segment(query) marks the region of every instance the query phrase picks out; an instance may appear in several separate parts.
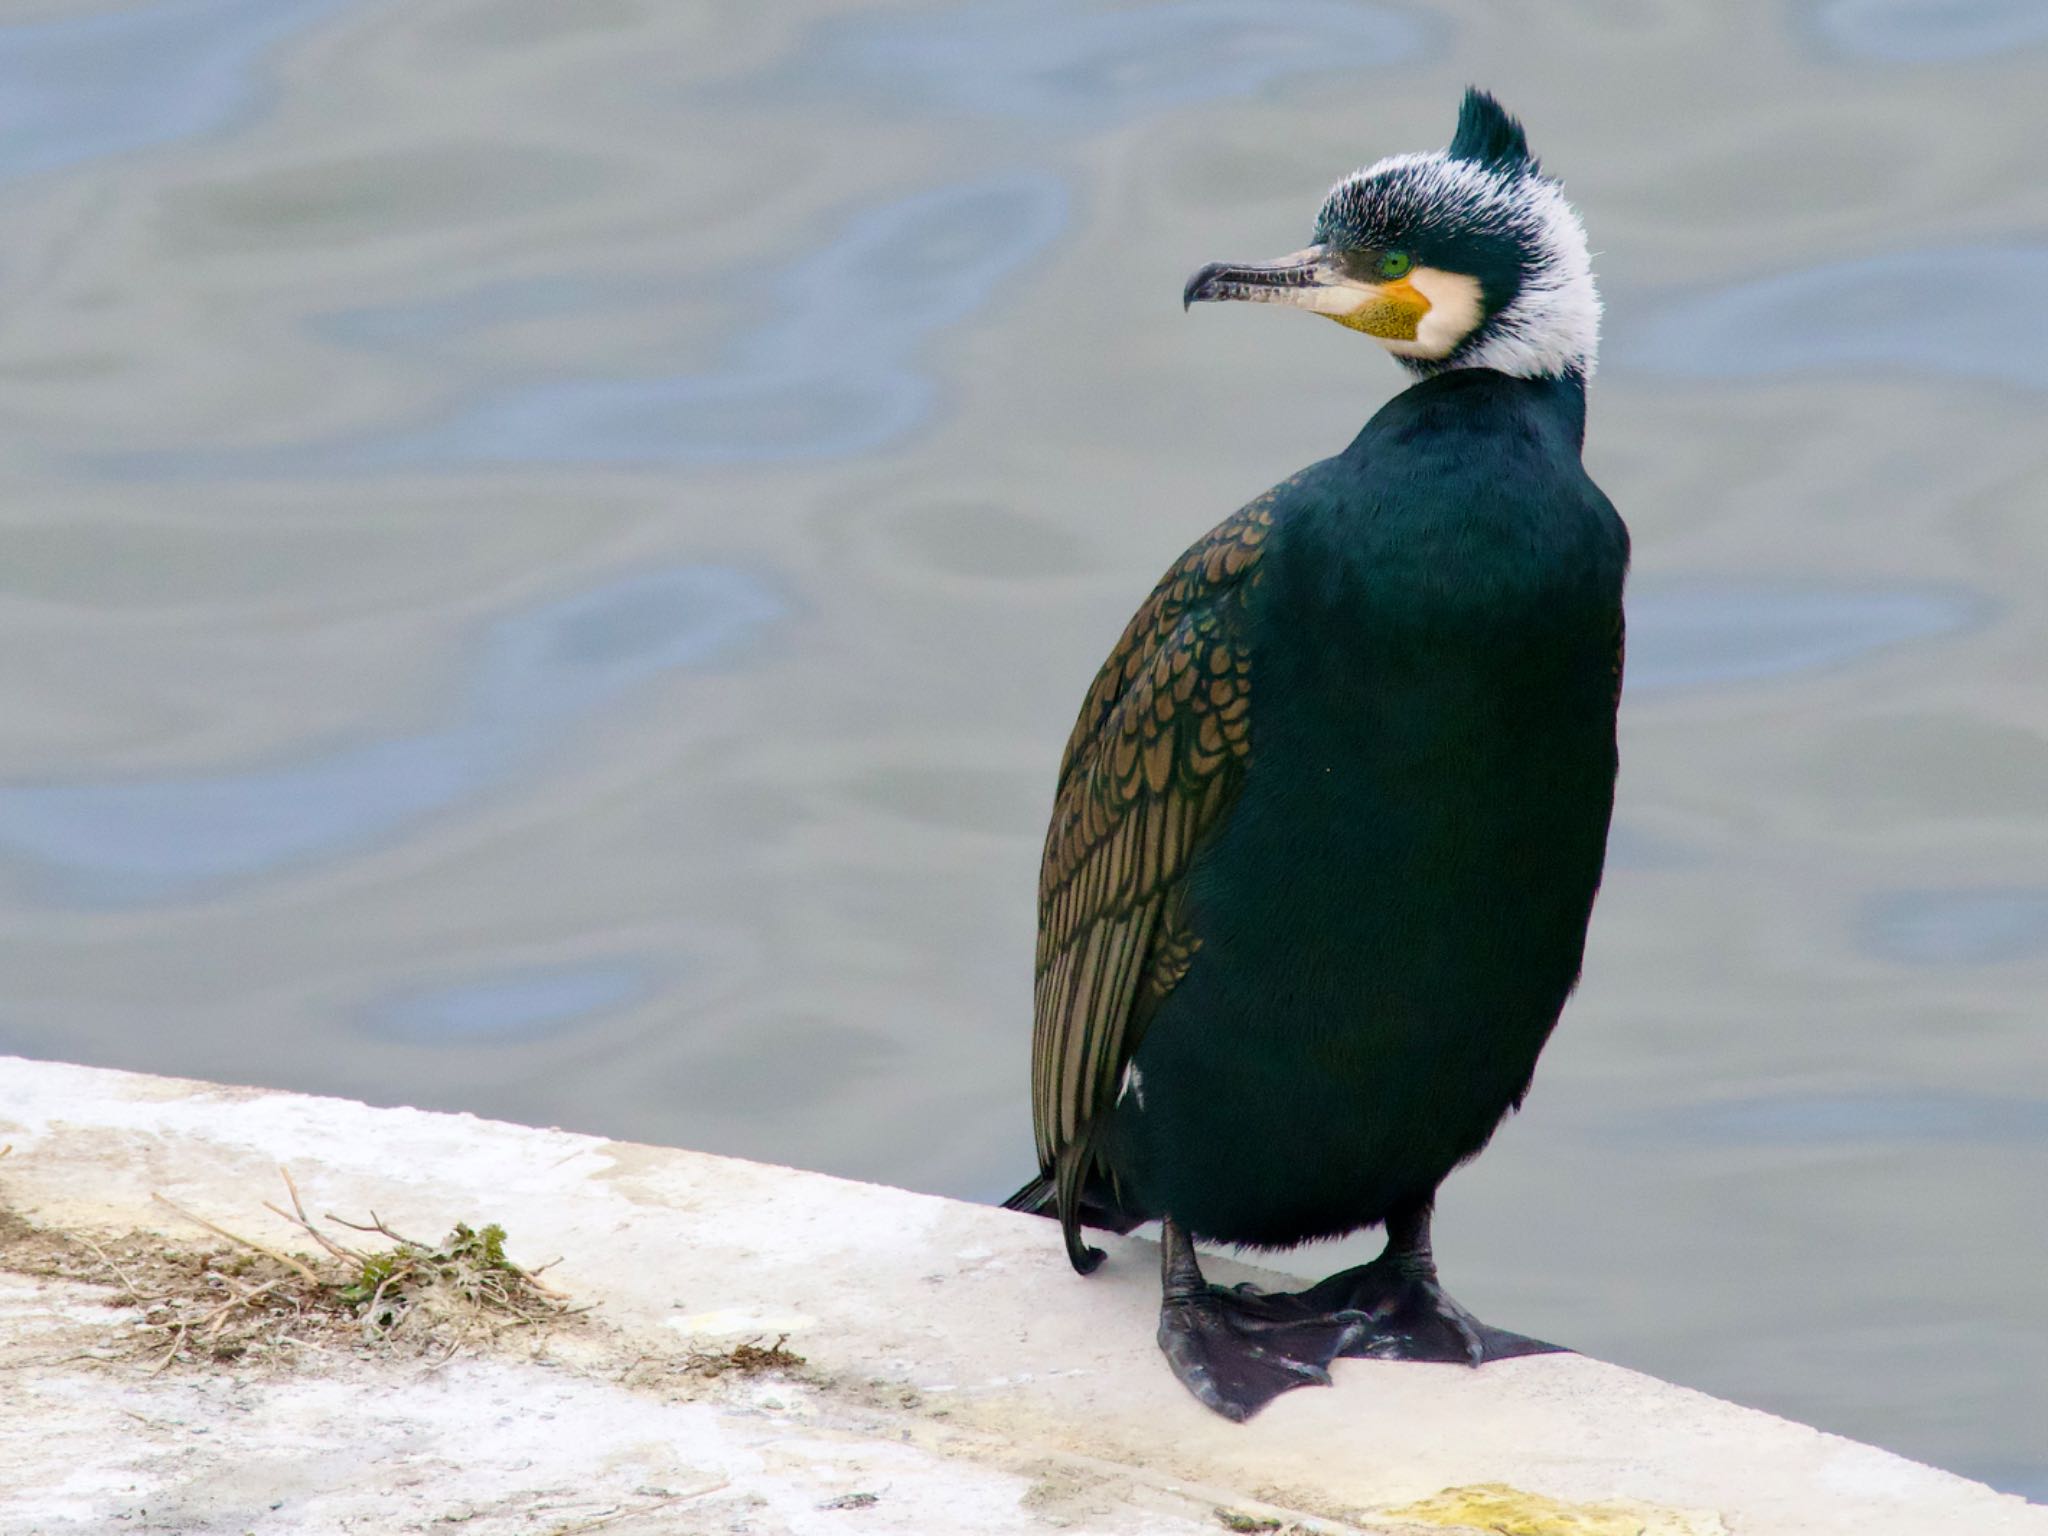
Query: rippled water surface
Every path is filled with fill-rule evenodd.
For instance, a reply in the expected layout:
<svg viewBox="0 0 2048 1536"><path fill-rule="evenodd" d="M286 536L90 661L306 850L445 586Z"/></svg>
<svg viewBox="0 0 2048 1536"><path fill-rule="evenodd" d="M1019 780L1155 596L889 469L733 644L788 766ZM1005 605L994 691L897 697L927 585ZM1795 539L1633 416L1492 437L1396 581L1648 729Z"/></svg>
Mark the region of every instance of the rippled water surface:
<svg viewBox="0 0 2048 1536"><path fill-rule="evenodd" d="M1025 1071L1035 864L1054 764L1082 688L1140 594L1189 539L1272 480L1338 447L1401 380L1359 337L1276 310L1179 311L1180 280L1200 262L1296 248L1329 181L1380 152L1440 145L1468 78L1500 90L1586 213L1610 305L1587 457L1637 533L1622 803L1586 977L1522 1116L1445 1189L1439 1239L1456 1291L1489 1318L2046 1497L2048 1181L2048 304L2048 24L2017 0L1810 0L1491 7L1312 0L756 5L614 0L18 0L0 5L0 517L0 1050L433 1105L744 1154L983 1199L1007 1193L1030 1164Z"/></svg>

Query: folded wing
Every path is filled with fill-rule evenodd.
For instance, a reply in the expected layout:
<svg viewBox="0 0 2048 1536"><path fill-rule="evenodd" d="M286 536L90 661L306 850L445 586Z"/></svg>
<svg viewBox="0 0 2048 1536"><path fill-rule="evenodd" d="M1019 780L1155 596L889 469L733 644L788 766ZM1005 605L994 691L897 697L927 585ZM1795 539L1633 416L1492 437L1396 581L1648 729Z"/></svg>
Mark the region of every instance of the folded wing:
<svg viewBox="0 0 2048 1536"><path fill-rule="evenodd" d="M1200 941L1181 924L1185 876L1192 857L1235 796L1250 758L1253 665L1244 610L1258 584L1257 561L1271 528L1271 492L1224 522L1186 553L1137 612L1095 680L1065 751L1040 874L1032 1104L1041 1172L1053 1180L1070 1259L1085 1274L1102 1256L1079 1240L1083 1184L1096 1172L1092 1139L1116 1095L1147 1018L1192 965Z"/></svg>

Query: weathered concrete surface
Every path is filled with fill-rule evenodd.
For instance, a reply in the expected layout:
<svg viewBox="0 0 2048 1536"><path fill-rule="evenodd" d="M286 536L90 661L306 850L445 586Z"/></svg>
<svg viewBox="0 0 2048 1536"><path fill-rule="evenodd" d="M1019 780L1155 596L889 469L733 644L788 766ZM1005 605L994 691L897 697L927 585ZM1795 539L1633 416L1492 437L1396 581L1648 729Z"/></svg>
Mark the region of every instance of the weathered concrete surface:
<svg viewBox="0 0 2048 1536"><path fill-rule="evenodd" d="M456 1220L502 1220L524 1259L567 1255L551 1277L600 1306L604 1325L525 1357L464 1358L428 1374L416 1360L314 1362L298 1373L162 1373L77 1359L118 1318L89 1287L0 1275L0 1532L568 1532L1219 1531L1218 1507L1302 1521L1306 1530L1711 1534L2048 1533L2048 1510L1870 1448L1577 1356L1464 1368L1340 1362L1334 1390L1294 1392L1246 1427L1226 1424L1189 1401L1154 1353L1156 1249L1111 1240L1111 1264L1086 1283L1069 1274L1049 1225L991 1209L710 1156L436 1114L0 1058L0 1200L40 1223L109 1230L172 1227L150 1192L278 1246L304 1246L261 1208L288 1164L313 1211L377 1212L400 1229L439 1233ZM804 1379L703 1380L648 1368L702 1341L783 1333L812 1364Z"/></svg>

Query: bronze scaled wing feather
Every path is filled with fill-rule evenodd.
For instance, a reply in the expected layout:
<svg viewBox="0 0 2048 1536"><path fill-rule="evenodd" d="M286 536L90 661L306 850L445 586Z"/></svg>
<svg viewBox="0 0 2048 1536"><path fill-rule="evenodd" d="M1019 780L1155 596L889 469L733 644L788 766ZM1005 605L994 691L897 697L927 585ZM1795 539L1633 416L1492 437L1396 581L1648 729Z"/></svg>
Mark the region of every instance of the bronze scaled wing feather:
<svg viewBox="0 0 2048 1536"><path fill-rule="evenodd" d="M1258 581L1257 562L1272 525L1270 492L1225 521L1187 552L1139 609L1095 680L1065 751L1040 873L1033 1057L1033 1111L1041 1172L1053 1180L1070 1259L1085 1274L1101 1259L1079 1239L1080 1194L1095 1164L1093 1136L1115 1097L1148 1015L1188 970L1199 942L1180 924L1184 880L1192 855L1241 785L1250 747L1251 669L1243 607Z"/></svg>

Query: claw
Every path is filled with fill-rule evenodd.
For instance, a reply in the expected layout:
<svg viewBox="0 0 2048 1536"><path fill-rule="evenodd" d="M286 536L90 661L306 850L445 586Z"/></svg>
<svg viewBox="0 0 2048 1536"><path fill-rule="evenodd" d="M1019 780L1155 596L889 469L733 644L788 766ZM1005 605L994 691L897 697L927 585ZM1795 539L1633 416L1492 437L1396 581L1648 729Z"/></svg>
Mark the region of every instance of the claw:
<svg viewBox="0 0 2048 1536"><path fill-rule="evenodd" d="M1440 1286L1432 1282L1429 1289L1439 1315L1449 1322L1464 1342L1469 1365L1475 1369L1485 1362L1487 1355L1486 1346L1480 1332L1481 1326L1473 1315L1445 1294Z"/></svg>

